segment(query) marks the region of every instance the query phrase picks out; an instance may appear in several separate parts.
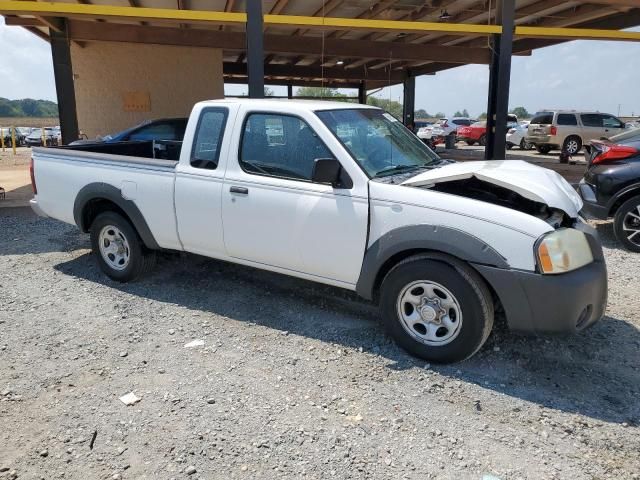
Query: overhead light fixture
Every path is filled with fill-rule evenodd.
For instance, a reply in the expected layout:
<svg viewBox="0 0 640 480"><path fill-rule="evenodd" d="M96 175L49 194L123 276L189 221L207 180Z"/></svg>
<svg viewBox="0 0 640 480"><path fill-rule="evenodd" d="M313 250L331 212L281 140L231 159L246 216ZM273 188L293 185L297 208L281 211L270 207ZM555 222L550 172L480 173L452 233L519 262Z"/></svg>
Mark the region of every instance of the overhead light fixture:
<svg viewBox="0 0 640 480"><path fill-rule="evenodd" d="M344 61L342 60L338 60L337 62L336 60L336 65L343 65L344 63Z"/></svg>
<svg viewBox="0 0 640 480"><path fill-rule="evenodd" d="M444 10L442 10L441 13L439 17L440 20L445 21L451 19L452 17L446 9Z"/></svg>

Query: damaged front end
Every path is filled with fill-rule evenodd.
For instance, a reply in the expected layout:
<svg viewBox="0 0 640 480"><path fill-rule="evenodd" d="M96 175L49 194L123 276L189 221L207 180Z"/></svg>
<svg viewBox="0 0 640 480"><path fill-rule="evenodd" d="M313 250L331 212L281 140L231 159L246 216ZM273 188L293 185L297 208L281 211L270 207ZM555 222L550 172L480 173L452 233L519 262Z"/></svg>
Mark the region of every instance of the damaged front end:
<svg viewBox="0 0 640 480"><path fill-rule="evenodd" d="M454 163L422 173L404 181L402 185L425 188L431 190L464 197L516 210L539 218L551 225L554 229L572 226L575 222L582 207L582 200L570 184L554 171L536 166L523 161L511 160L509 161L477 161Z"/></svg>
<svg viewBox="0 0 640 480"><path fill-rule="evenodd" d="M546 204L528 199L512 190L472 177L468 179L438 183L430 187L430 190L464 197L516 210L536 217L546 222L554 228L569 227L573 224L573 220L560 209L551 208Z"/></svg>

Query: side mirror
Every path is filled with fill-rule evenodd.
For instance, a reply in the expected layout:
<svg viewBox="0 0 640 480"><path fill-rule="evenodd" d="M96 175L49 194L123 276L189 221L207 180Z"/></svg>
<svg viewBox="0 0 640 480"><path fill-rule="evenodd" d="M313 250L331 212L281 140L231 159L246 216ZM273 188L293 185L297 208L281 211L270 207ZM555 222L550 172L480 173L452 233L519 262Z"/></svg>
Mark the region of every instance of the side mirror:
<svg viewBox="0 0 640 480"><path fill-rule="evenodd" d="M329 184L334 187L339 188L351 188L353 184L351 180L343 170L339 161L332 158L320 158L314 160L314 164L312 174L312 181L316 183Z"/></svg>

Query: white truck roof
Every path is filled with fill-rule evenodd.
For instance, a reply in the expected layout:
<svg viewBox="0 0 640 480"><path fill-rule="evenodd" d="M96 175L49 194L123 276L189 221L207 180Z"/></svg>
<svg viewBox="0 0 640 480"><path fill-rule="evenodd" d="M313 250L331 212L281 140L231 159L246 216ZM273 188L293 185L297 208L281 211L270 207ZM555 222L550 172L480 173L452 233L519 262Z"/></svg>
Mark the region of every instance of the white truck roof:
<svg viewBox="0 0 640 480"><path fill-rule="evenodd" d="M297 110L312 111L338 109L355 108L378 109L378 107L362 104L347 102L316 100L310 100L270 98L261 99L239 98L223 98L225 99L210 100L199 102L197 105L204 107L228 104L236 104L251 105L258 108L272 109L282 106L288 110Z"/></svg>

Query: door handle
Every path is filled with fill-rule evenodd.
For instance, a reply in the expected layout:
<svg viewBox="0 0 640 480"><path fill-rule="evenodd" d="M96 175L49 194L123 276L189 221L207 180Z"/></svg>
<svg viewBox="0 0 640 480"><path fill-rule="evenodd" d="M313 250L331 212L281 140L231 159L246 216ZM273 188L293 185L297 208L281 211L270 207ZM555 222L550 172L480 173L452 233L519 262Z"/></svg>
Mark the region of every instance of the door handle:
<svg viewBox="0 0 640 480"><path fill-rule="evenodd" d="M248 195L249 191L248 188L243 187L231 186L230 188L230 192L233 193L245 195Z"/></svg>

